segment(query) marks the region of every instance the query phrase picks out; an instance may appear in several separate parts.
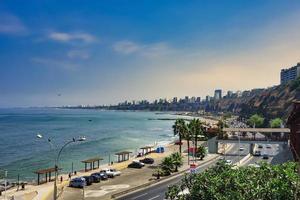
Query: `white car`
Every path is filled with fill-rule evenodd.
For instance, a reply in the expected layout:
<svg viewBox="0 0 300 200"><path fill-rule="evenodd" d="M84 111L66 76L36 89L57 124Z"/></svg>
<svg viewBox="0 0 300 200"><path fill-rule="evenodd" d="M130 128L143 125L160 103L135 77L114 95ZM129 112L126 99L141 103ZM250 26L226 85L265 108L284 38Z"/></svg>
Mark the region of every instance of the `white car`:
<svg viewBox="0 0 300 200"><path fill-rule="evenodd" d="M225 160L225 164L230 165L232 164L232 161L230 160Z"/></svg>
<svg viewBox="0 0 300 200"><path fill-rule="evenodd" d="M244 147L240 147L239 150L240 151L244 151Z"/></svg>
<svg viewBox="0 0 300 200"><path fill-rule="evenodd" d="M116 170L117 169L104 169L100 171L105 171L109 178L110 176L112 178L116 176L120 176L121 174L121 172Z"/></svg>

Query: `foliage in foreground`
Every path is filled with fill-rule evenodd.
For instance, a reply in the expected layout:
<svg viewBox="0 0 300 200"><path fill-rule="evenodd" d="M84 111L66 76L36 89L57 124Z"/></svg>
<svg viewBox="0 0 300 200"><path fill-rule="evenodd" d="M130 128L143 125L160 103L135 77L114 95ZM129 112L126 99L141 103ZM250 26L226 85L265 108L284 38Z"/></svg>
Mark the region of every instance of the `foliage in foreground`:
<svg viewBox="0 0 300 200"><path fill-rule="evenodd" d="M221 163L201 173L197 174L186 175L180 185L176 185L170 186L166 194L166 199L207 200L205 199L214 200L275 200L291 200L300 199L300 180L299 175L297 172L299 165L293 162L290 162L279 165L271 165L264 162L259 168L253 167L243 167L232 170L232 166ZM178 194L186 189L190 192L186 194Z"/></svg>

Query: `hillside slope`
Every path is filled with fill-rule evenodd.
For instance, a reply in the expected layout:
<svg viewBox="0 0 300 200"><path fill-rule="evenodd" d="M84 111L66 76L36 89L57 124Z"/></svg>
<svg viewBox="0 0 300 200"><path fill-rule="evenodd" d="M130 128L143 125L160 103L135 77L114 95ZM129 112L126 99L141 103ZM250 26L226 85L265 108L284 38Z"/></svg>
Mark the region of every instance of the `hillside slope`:
<svg viewBox="0 0 300 200"><path fill-rule="evenodd" d="M277 117L280 117L286 120L292 108L292 101L300 99L300 79L297 80L284 85L275 86L270 88L253 90L249 93L249 95L238 98L223 99L217 102L214 102L213 105L215 111L227 111L231 112L236 113L244 117L247 117L255 113L260 114L269 119Z"/></svg>

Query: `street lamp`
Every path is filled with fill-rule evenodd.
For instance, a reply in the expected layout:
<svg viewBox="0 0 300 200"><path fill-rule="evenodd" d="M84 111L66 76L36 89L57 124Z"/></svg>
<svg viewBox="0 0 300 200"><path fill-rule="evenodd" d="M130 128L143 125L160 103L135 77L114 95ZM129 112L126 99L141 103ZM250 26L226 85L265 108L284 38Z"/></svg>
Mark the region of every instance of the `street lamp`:
<svg viewBox="0 0 300 200"><path fill-rule="evenodd" d="M4 199L6 200L6 195L7 181L7 175L8 171L6 170L2 170L0 171L4 171L5 184L4 185L5 189L4 187Z"/></svg>
<svg viewBox="0 0 300 200"><path fill-rule="evenodd" d="M72 138L72 140L66 142L61 148L55 160L55 173L54 190L54 200L58 199L57 198L57 186L58 170L58 163L60 156L62 152L65 147L72 143L78 142L82 142L86 140L86 138L85 137L81 137L77 139L76 138ZM40 134L37 134L37 138L41 139L44 137ZM47 139L49 140L47 140L50 145L53 146L53 145L50 138Z"/></svg>

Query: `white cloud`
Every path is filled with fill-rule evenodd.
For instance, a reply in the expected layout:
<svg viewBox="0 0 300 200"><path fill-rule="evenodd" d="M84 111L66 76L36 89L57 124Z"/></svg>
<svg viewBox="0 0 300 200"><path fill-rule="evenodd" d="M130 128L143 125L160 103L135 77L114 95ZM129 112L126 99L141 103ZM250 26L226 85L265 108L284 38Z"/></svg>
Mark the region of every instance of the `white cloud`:
<svg viewBox="0 0 300 200"><path fill-rule="evenodd" d="M91 55L87 52L83 50L72 50L68 52L67 55L69 58L74 59L82 59L84 60L89 58L90 56Z"/></svg>
<svg viewBox="0 0 300 200"><path fill-rule="evenodd" d="M31 61L38 64L45 65L43 66L58 68L73 71L75 71L80 68L80 65L76 64L78 63L71 62L67 60L63 60L47 58L43 58L35 57L36 58L32 58Z"/></svg>
<svg viewBox="0 0 300 200"><path fill-rule="evenodd" d="M121 41L119 41L113 44L113 50L119 53L127 55L130 54L138 54L147 57L155 57L167 54L171 52L172 52L171 48L165 43L162 42L149 44L139 44L131 41L125 40Z"/></svg>
<svg viewBox="0 0 300 200"><path fill-rule="evenodd" d="M113 46L113 49L117 52L124 54L130 54L138 51L143 47L141 46L136 43L129 41L118 41L120 42L116 42Z"/></svg>
<svg viewBox="0 0 300 200"><path fill-rule="evenodd" d="M26 27L21 21L19 18L13 15L9 14L0 14L0 33L5 34L23 34L27 32L27 28Z"/></svg>
<svg viewBox="0 0 300 200"><path fill-rule="evenodd" d="M93 36L93 35L86 33L75 33L57 32L52 32L47 36L52 40L62 42L68 42L77 41L81 42L90 43L96 41L96 37Z"/></svg>

